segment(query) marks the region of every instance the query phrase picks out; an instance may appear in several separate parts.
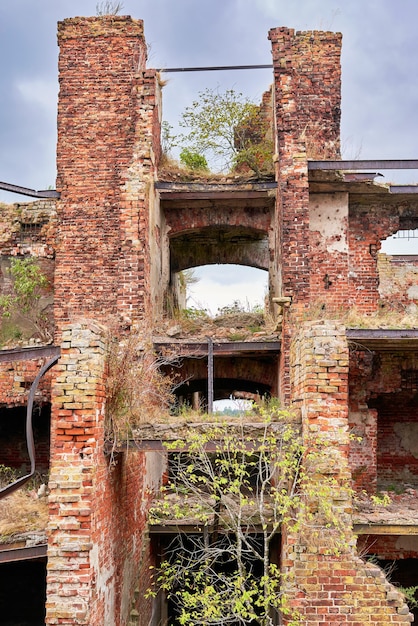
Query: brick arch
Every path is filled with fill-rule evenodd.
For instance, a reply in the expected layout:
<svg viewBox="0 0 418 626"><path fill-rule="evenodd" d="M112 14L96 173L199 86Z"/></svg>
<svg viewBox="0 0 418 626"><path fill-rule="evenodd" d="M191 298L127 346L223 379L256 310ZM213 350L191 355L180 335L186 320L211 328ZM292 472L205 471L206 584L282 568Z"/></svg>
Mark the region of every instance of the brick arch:
<svg viewBox="0 0 418 626"><path fill-rule="evenodd" d="M233 264L244 265L264 270L269 270L269 246L267 234L264 230L246 226L215 225L185 230L169 237L170 257L170 267L172 274L188 268L211 264Z"/></svg>
<svg viewBox="0 0 418 626"><path fill-rule="evenodd" d="M270 396L272 392L271 386L262 382L257 382L249 379L233 378L214 378L214 400L228 399L237 392L246 392L255 396L257 395L261 397ZM207 393L207 378L201 378L188 381L176 390L176 395L187 399L195 392L200 392L205 398Z"/></svg>
<svg viewBox="0 0 418 626"><path fill-rule="evenodd" d="M235 391L247 391L253 393L277 395L277 372L278 366L277 355L255 355L251 357L241 356L218 357L214 359L215 399L221 399L227 397L226 392L231 393ZM207 358L184 358L180 368L163 367L164 373L169 375L177 386L175 391L179 395L186 395L195 391L207 391ZM216 389L223 390L224 395L216 396Z"/></svg>

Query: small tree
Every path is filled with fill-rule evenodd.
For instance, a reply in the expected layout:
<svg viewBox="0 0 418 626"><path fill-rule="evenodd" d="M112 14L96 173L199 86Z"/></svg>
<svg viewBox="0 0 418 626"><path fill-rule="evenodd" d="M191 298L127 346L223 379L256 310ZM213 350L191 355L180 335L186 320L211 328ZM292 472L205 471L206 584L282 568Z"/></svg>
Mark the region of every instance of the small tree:
<svg viewBox="0 0 418 626"><path fill-rule="evenodd" d="M257 173L263 169L267 161L271 164L272 154L272 144L266 139L267 131L266 124L260 115L260 108L242 95L231 89L227 90L223 93L213 89L207 89L199 93L199 98L186 108L179 123L182 128L187 129L187 133L180 135L179 143L193 153L206 157L208 162L214 163L221 171L230 170L236 166L245 164Z"/></svg>
<svg viewBox="0 0 418 626"><path fill-rule="evenodd" d="M180 522L186 518L203 527L202 535L177 535L155 575L152 595L163 589L176 607L178 623L190 626L236 624L256 624L270 626L275 623L275 613L289 613L282 587L282 578L277 562L272 555L272 544L282 524L296 524L295 512L300 506L300 495L297 488L300 477L300 464L303 452L297 430L288 412L275 407L268 411L261 409L263 422L258 426L257 435L240 433L224 425L214 426L204 433L191 430L186 440L173 443L174 448L185 447L188 452L175 454L170 481L163 489L162 497L151 510L151 523L161 524L170 517ZM210 442L215 452L208 452Z"/></svg>
<svg viewBox="0 0 418 626"><path fill-rule="evenodd" d="M42 271L36 259L32 257L24 258L12 258L10 266L10 273L12 281L11 287L9 293L0 295L0 307L4 318L12 318L33 327L34 334L37 333L42 340L51 340L52 336L48 324L48 320L41 306L41 299L43 291L48 285L48 280Z"/></svg>

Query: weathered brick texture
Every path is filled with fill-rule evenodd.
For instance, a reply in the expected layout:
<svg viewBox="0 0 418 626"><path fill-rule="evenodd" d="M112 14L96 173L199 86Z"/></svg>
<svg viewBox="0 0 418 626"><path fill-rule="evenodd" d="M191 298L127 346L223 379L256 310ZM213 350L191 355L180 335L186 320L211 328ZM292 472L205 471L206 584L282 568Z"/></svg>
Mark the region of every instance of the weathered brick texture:
<svg viewBox="0 0 418 626"><path fill-rule="evenodd" d="M148 222L149 197L155 163L159 156L159 122L156 97L157 87L156 71L145 70L146 49L142 22L123 17L111 16L100 18L77 18L65 20L59 24L58 37L60 48L59 72L60 90L58 112L57 189L62 195L57 207L59 222L56 273L56 319L60 324L74 316L92 313L99 319L108 320L109 316L121 316L127 324L149 313L150 270Z"/></svg>
<svg viewBox="0 0 418 626"><path fill-rule="evenodd" d="M302 622L314 626L329 624L348 624L381 626L389 624L405 624L412 620L402 594L388 583L382 570L376 566L362 561L356 554L351 526L350 473L348 463L348 347L343 326L329 322L312 322L304 325L294 339L291 353L292 387L295 405L300 409L304 444L310 449L320 437L324 443L324 462L320 469L312 467L318 482L317 497L314 490L307 494L310 510L316 511L315 498L320 497L322 480L329 474L334 477L332 503L334 515L340 518L341 526L331 524L329 529L322 527L319 533L311 533L311 519L296 532L284 533L282 569L292 575L292 584L289 588L290 604L302 616Z"/></svg>
<svg viewBox="0 0 418 626"><path fill-rule="evenodd" d="M282 295L293 295L296 301L305 302L309 296L309 208L307 158L339 158L340 88L340 60L341 34L318 32L296 32L292 29L276 28L269 31L272 48L274 75L278 192L277 214L278 226L278 243L276 251L282 277Z"/></svg>
<svg viewBox="0 0 418 626"><path fill-rule="evenodd" d="M355 438L351 441L349 458L354 484L357 488L372 491L377 487L394 486L404 482L415 482L418 475L418 452L415 448L418 412L415 399L418 387L418 360L414 352L389 351L373 352L361 349L361 346L353 346L350 357L350 380L349 421L351 430Z"/></svg>
<svg viewBox="0 0 418 626"><path fill-rule="evenodd" d="M104 329L92 322L79 322L63 328L61 358L54 371L52 417L52 444L49 505L50 509L49 526L46 624L85 624L91 626L107 624L127 624L134 590L140 578L144 593L149 581L146 524L147 505L153 489L158 486L162 470L160 458L148 458L144 452L118 456L114 465L104 452L105 386L106 346Z"/></svg>

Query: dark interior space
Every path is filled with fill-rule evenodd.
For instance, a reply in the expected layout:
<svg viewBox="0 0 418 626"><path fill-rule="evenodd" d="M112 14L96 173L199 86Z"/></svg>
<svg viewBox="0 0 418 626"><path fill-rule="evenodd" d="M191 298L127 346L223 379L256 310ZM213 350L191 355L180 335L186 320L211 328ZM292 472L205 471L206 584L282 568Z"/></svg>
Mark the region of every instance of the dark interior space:
<svg viewBox="0 0 418 626"><path fill-rule="evenodd" d="M45 622L46 580L46 558L34 560L30 560L0 564L0 626L43 626Z"/></svg>
<svg viewBox="0 0 418 626"><path fill-rule="evenodd" d="M218 556L212 566L221 577L233 574L236 570L236 562L231 556L230 546L236 541L234 535L220 534L212 535L211 531L207 537L204 533L180 533L176 534L154 535L152 543L152 550L158 564L165 560L173 562L179 559L187 561L193 561L193 554L196 554L196 562L199 562L199 557L207 541L212 545L216 545ZM153 625L164 626L178 626L183 622L179 622L179 608L174 597L168 598L160 591L155 600ZM245 559L245 566L254 578L262 578L262 559L254 558L248 551ZM270 562L278 564L280 560L280 535L278 534L272 540L270 544ZM255 550L261 557L263 551L263 538L261 534L254 533L246 535ZM280 616L276 614L271 616L274 624L281 624ZM228 621L229 626L240 626L241 621ZM256 626L259 621L248 622L248 626Z"/></svg>
<svg viewBox="0 0 418 626"><path fill-rule="evenodd" d="M377 479L379 488L397 486L401 484L415 487L418 483L418 391L410 389L406 389L396 393L383 394L369 401L369 407L378 410L377 442Z"/></svg>
<svg viewBox="0 0 418 626"><path fill-rule="evenodd" d="M0 465L15 469L18 475L25 475L30 469L30 464L27 447L26 436L26 405L12 408L0 408ZM35 447L36 471L42 475L47 473L49 469L50 441L50 425L51 405L49 404L35 405L33 409L32 421Z"/></svg>
<svg viewBox="0 0 418 626"><path fill-rule="evenodd" d="M377 559L376 563L385 571L390 582L396 586L408 590L408 594L418 603L418 589L416 590L410 589L412 588L418 586L418 563L417 559L411 558L406 559L390 560ZM418 606L414 607L406 599L411 612L414 616L414 623L418 623Z"/></svg>

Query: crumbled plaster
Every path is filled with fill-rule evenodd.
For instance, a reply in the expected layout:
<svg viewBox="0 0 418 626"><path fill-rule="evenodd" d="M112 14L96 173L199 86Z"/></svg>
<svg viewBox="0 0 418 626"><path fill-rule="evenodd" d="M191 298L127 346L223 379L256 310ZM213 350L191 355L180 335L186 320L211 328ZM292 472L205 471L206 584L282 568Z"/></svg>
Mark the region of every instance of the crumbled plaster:
<svg viewBox="0 0 418 626"><path fill-rule="evenodd" d="M348 193L341 192L328 194L314 195L310 197L309 210L309 227L311 231L316 231L320 233L322 238L323 243L328 252L339 252L348 253L347 232L348 208Z"/></svg>

